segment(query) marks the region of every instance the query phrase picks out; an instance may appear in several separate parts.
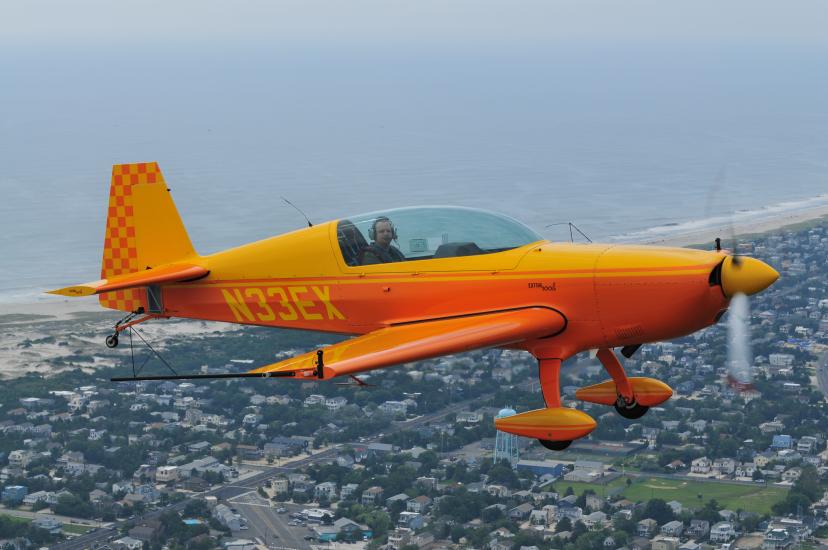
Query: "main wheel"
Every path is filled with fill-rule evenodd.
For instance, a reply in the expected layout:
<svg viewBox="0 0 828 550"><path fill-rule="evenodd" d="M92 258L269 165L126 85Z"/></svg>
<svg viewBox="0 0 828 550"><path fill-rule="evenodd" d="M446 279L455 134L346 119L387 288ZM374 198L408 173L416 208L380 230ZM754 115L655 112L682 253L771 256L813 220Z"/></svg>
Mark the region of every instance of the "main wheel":
<svg viewBox="0 0 828 550"><path fill-rule="evenodd" d="M542 439L538 439L541 445L550 450L556 451L560 451L564 450L570 446L572 442L571 440L561 441L546 440Z"/></svg>
<svg viewBox="0 0 828 550"><path fill-rule="evenodd" d="M649 406L644 406L639 404L635 401L629 404L625 402L623 398L620 395L614 406L617 412L623 417L629 419L637 419L642 417L649 410Z"/></svg>
<svg viewBox="0 0 828 550"><path fill-rule="evenodd" d="M108 348L113 348L117 347L119 342L117 333L116 333L106 337L105 343Z"/></svg>

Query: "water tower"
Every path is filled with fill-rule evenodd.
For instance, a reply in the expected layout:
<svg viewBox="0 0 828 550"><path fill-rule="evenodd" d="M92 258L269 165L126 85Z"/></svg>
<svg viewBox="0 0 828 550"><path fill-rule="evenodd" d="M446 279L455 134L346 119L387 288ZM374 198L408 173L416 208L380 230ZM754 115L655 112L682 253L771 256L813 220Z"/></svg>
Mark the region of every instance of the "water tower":
<svg viewBox="0 0 828 550"><path fill-rule="evenodd" d="M512 467L516 467L519 457L519 453L517 440L517 436L512 434L506 433L498 430L496 434L494 459L496 463L501 460L508 460ZM503 418L517 414L515 410L507 407L500 410L496 418Z"/></svg>

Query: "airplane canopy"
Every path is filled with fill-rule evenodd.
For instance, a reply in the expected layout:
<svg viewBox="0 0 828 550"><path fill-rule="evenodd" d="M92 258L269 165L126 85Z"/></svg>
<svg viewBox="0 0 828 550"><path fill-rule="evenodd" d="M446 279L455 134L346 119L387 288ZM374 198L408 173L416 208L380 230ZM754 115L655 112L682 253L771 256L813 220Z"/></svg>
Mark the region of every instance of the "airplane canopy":
<svg viewBox="0 0 828 550"><path fill-rule="evenodd" d="M428 206L392 209L353 216L338 221L337 232L340 248L347 265L354 266L375 263L467 256L500 252L543 240L537 233L521 223L507 216L473 208L438 206ZM397 252L377 249L378 233L391 227L393 238L390 244Z"/></svg>

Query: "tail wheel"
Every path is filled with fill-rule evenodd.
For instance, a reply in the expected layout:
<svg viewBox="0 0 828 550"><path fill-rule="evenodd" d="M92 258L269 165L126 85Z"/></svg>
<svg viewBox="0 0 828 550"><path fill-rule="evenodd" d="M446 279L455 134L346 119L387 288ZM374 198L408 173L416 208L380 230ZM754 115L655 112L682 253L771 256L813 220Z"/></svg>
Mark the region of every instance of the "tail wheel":
<svg viewBox="0 0 828 550"><path fill-rule="evenodd" d="M630 404L626 402L623 397L619 396L614 406L617 412L623 417L627 419L637 419L642 417L649 410L648 406L639 405L634 399Z"/></svg>
<svg viewBox="0 0 828 550"><path fill-rule="evenodd" d="M564 450L570 446L572 442L571 440L561 441L546 440L542 439L538 439L541 445L550 450L556 451L560 451Z"/></svg>

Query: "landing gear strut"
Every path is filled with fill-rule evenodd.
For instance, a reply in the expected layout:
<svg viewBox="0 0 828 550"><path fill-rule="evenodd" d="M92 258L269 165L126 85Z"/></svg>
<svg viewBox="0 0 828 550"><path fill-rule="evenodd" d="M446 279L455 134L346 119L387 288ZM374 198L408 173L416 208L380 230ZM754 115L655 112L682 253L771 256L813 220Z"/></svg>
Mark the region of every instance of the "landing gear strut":
<svg viewBox="0 0 828 550"><path fill-rule="evenodd" d="M628 419L636 419L640 418L648 411L649 407L637 404L632 386L622 366L612 350L604 348L598 351L597 355L602 364L615 383L618 394L614 407L621 416Z"/></svg>

